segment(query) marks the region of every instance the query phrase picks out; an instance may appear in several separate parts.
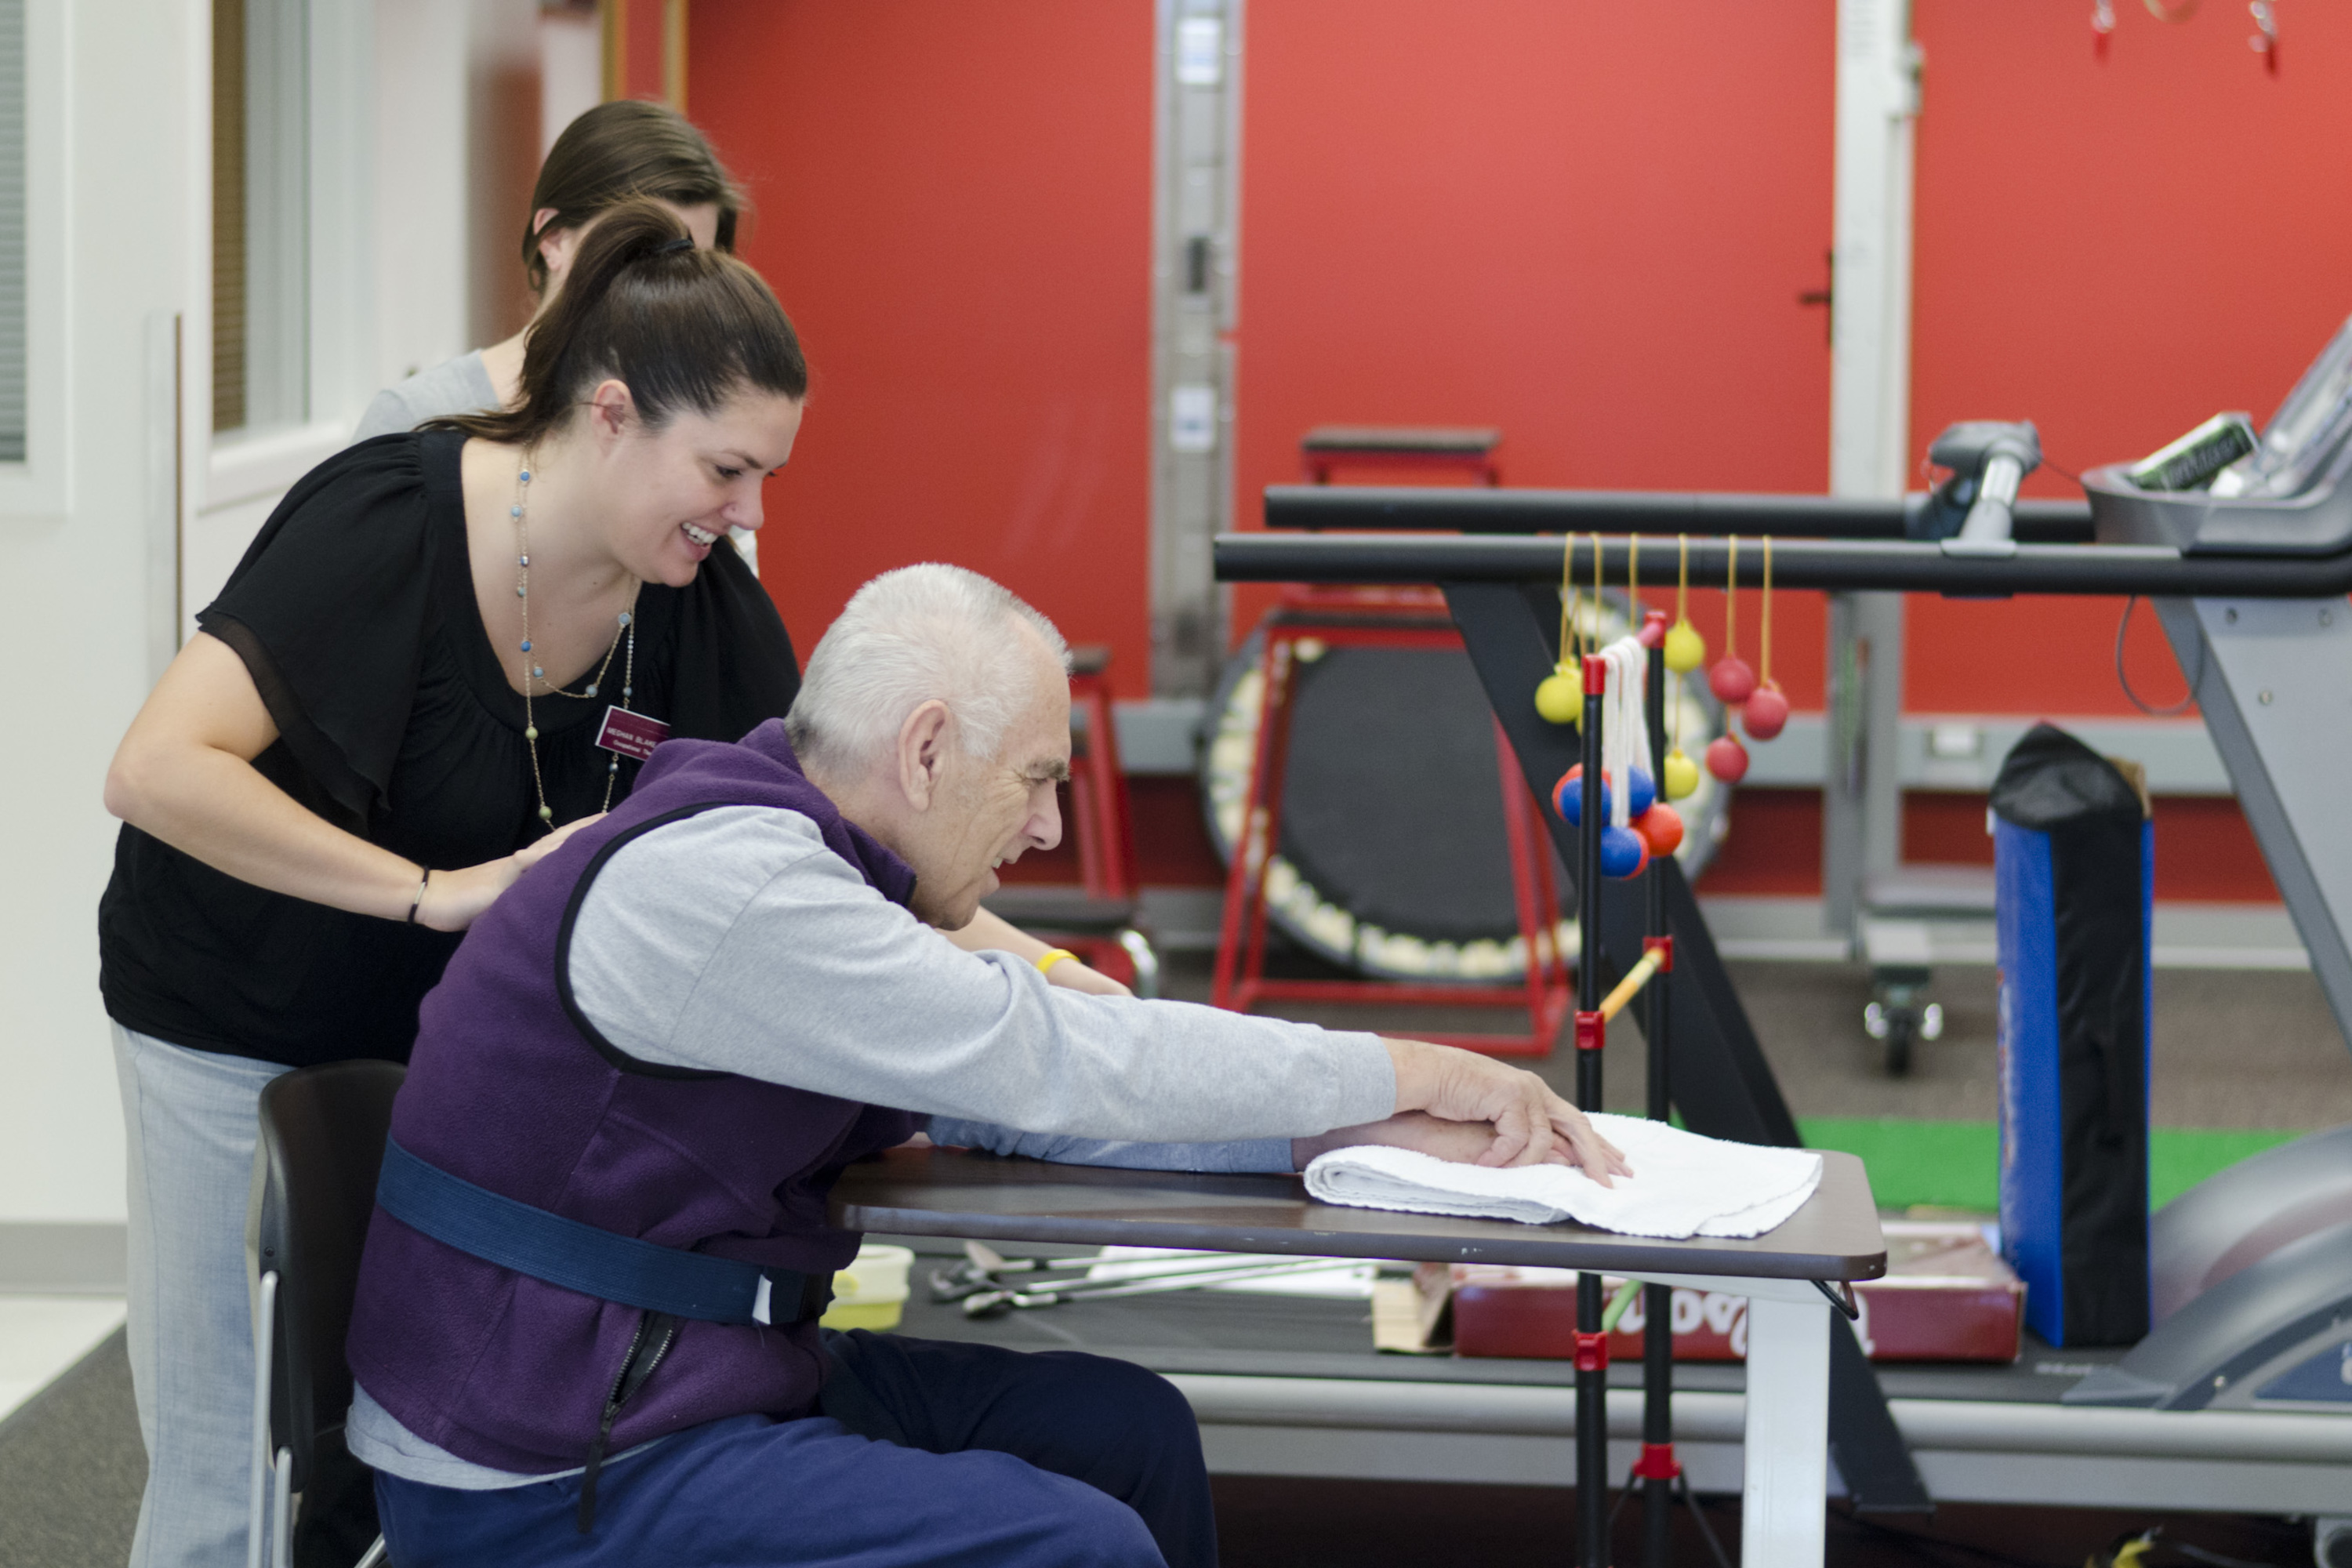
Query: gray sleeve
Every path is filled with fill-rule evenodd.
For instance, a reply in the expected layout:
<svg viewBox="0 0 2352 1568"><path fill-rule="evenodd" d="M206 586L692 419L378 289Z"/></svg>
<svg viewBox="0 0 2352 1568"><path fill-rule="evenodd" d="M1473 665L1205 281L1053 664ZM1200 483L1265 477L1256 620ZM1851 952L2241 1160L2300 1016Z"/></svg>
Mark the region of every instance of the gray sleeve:
<svg viewBox="0 0 2352 1568"><path fill-rule="evenodd" d="M583 903L571 947L570 977L577 1005L615 1047L649 1062L738 1074L914 1112L1062 1137L1160 1143L1286 1139L1378 1120L1394 1110L1394 1070L1379 1038L1177 1003L1087 995L1051 985L1032 965L1003 952L966 953L869 888L797 812L730 806L648 832L612 857Z"/></svg>
<svg viewBox="0 0 2352 1568"><path fill-rule="evenodd" d="M423 371L379 392L362 415L352 437L353 444L377 436L411 430L425 419L442 416L481 412L496 407L498 399L479 351L474 351Z"/></svg>
<svg viewBox="0 0 2352 1568"><path fill-rule="evenodd" d="M382 389L369 404L352 437L352 444L383 435L411 430L421 416L411 415L401 386Z"/></svg>
<svg viewBox="0 0 2352 1568"><path fill-rule="evenodd" d="M1084 1139L1024 1132L990 1123L934 1117L926 1129L935 1143L1066 1163L1151 1170L1240 1173L1290 1173L1296 1169L1289 1138L1180 1143Z"/></svg>

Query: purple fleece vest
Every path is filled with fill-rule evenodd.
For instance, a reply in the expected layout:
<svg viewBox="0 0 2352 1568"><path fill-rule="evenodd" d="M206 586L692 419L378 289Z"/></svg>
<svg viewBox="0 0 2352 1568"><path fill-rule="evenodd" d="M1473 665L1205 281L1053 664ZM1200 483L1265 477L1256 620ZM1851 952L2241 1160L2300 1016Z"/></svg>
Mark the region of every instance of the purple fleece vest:
<svg viewBox="0 0 2352 1568"><path fill-rule="evenodd" d="M392 1136L421 1159L495 1192L622 1235L774 1268L822 1273L850 1263L860 1238L827 1224L825 1194L845 1163L908 1138L917 1124L908 1114L736 1076L629 1064L573 1020L556 964L559 939L603 859L637 832L712 805L759 805L800 812L881 895L903 905L915 879L905 863L850 823L801 773L780 721L767 721L738 743L673 740L656 750L627 801L534 868L476 922L421 1011L419 1037L393 1117ZM357 1381L410 1431L467 1460L510 1472L542 1473L583 1464L642 1313L511 1272L430 1239L377 1210L371 1224L348 1342ZM809 1410L822 1376L815 1324L778 1328L689 1321L651 1378L618 1415L608 1452L711 1420L756 1412L789 1419Z"/></svg>

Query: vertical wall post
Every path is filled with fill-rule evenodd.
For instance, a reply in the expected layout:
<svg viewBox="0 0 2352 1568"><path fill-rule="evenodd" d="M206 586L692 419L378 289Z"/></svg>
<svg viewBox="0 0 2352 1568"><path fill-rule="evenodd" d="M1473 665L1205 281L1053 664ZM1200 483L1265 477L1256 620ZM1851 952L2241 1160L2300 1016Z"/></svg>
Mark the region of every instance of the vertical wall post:
<svg viewBox="0 0 2352 1568"><path fill-rule="evenodd" d="M1919 110L1919 54L1910 37L1910 0L1838 0L1837 28L1830 489L1832 495L1885 499L1904 494L1907 467L1914 121ZM1892 594L1832 595L1830 622L1830 740L1823 794L1824 926L1832 932L1853 936L1867 878L1891 871L1900 860L1899 731L1902 685L1903 598Z"/></svg>
<svg viewBox="0 0 2352 1568"><path fill-rule="evenodd" d="M1151 530L1152 692L1160 697L1206 697L1213 692L1224 650L1227 592L1215 583L1211 543L1232 521L1233 333L1235 324L1243 0L1159 0L1156 70Z"/></svg>

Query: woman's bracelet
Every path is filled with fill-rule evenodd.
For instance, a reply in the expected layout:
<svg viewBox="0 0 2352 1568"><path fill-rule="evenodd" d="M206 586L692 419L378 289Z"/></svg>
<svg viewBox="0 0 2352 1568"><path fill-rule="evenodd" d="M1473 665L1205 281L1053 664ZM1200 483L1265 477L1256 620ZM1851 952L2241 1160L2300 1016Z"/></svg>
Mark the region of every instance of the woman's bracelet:
<svg viewBox="0 0 2352 1568"><path fill-rule="evenodd" d="M406 915L406 924L416 925L421 906L428 888L432 870L425 868Z"/></svg>
<svg viewBox="0 0 2352 1568"><path fill-rule="evenodd" d="M1034 962L1035 968L1042 973L1050 972L1054 965L1064 960L1076 959L1077 955L1069 950L1062 948L1054 948L1040 955Z"/></svg>

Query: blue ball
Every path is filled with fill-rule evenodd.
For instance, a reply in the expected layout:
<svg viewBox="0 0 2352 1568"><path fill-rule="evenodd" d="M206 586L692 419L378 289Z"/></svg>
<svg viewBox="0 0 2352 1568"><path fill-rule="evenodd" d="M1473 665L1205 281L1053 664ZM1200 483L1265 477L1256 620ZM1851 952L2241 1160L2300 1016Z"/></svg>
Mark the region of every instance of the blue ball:
<svg viewBox="0 0 2352 1568"><path fill-rule="evenodd" d="M1629 771L1630 812L1632 816L1638 818L1648 811L1656 799L1656 791L1652 776L1637 767Z"/></svg>
<svg viewBox="0 0 2352 1568"><path fill-rule="evenodd" d="M1555 809L1570 826L1580 826L1582 795L1581 765L1570 770L1555 785L1553 799ZM1604 817L1609 815L1609 803L1612 798L1605 777L1601 784L1602 814Z"/></svg>
<svg viewBox="0 0 2352 1568"><path fill-rule="evenodd" d="M1638 834L1631 827L1603 826L1601 846L1601 866L1604 878L1621 879L1632 876L1642 866L1643 847Z"/></svg>

